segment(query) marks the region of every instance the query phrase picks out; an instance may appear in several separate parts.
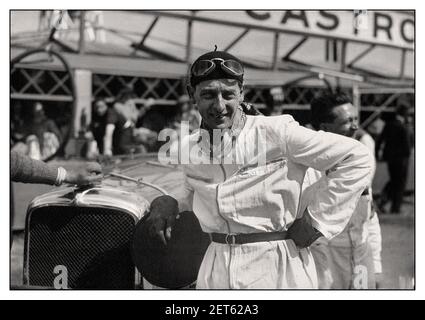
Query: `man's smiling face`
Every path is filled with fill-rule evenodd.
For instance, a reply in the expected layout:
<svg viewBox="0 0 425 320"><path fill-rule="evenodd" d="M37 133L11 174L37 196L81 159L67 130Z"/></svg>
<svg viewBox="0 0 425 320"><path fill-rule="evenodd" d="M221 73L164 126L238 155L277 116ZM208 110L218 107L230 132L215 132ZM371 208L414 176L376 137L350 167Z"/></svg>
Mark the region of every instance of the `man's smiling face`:
<svg viewBox="0 0 425 320"><path fill-rule="evenodd" d="M212 80L204 81L195 86L194 98L204 122L211 129L230 129L232 126L235 114L240 104L243 100L243 91L237 80L229 79L218 79Z"/></svg>

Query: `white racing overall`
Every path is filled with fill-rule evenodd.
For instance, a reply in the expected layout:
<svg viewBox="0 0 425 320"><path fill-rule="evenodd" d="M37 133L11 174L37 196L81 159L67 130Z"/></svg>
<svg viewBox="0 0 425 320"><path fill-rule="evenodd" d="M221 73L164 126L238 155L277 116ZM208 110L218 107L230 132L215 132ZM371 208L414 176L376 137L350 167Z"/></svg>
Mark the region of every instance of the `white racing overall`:
<svg viewBox="0 0 425 320"><path fill-rule="evenodd" d="M308 207L312 225L326 237L330 238L341 232L350 219L361 193L370 183L373 162L367 149L355 140L322 131L316 132L301 126L289 115L272 117L247 116L246 121L234 139L223 139L224 146L230 144L236 157L232 164L221 164L219 157L230 156L227 150L213 158L218 162L212 165L207 144L195 133L181 143L192 150L189 164L183 164L185 175L185 196L179 199L180 211L192 210L196 215L204 232L229 234L269 232L287 230L296 218L300 218L300 198L304 176L308 166L324 172L328 170L327 187L317 191L315 199ZM239 245L211 243L204 257L197 279L197 289L262 289L317 288L317 280L314 262L309 249L298 249L292 239Z"/></svg>

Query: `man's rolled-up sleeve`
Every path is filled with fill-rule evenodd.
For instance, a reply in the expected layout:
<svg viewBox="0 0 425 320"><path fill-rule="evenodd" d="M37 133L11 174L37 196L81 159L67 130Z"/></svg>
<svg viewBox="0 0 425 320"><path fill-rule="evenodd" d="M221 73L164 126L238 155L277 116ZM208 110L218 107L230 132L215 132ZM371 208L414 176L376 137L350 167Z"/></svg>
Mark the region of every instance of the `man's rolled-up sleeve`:
<svg viewBox="0 0 425 320"><path fill-rule="evenodd" d="M284 126L286 143L284 153L295 162L326 173L326 177L324 187L318 189L314 198L307 208L310 214L312 226L321 232L326 238L330 239L342 232L354 211L361 193L370 185L373 172L373 157L367 148L356 140L339 135L321 131L316 132L301 126L296 121L291 121Z"/></svg>
<svg viewBox="0 0 425 320"><path fill-rule="evenodd" d="M25 183L46 184L53 185L55 184L58 172L58 166L46 163L42 161L33 159L25 155L20 154L14 151L11 151L10 156L10 176L12 181Z"/></svg>

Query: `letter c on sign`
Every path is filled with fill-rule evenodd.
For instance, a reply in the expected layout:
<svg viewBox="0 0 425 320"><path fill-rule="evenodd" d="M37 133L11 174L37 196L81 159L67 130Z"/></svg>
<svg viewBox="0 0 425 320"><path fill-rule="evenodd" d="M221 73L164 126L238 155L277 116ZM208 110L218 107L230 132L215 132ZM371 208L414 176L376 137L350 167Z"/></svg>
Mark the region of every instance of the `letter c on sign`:
<svg viewBox="0 0 425 320"><path fill-rule="evenodd" d="M248 10L246 11L249 16L257 20L261 20L262 21L266 20L270 18L270 13L268 12L261 14L251 10Z"/></svg>
<svg viewBox="0 0 425 320"><path fill-rule="evenodd" d="M413 33L414 35L413 27L414 29L414 21L410 19L406 19L408 20L405 20L401 23L400 28L401 35L404 41L409 42L407 43L412 43L414 42ZM406 36L406 32L405 28L406 24L411 24L412 26L412 31L413 31L410 35L413 36L410 38ZM409 32L407 33L409 34Z"/></svg>

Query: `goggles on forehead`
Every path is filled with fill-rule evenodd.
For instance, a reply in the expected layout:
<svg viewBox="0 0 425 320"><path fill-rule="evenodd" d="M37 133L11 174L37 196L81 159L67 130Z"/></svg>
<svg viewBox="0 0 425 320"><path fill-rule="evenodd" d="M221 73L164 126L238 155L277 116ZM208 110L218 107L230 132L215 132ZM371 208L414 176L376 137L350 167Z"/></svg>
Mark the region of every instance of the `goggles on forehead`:
<svg viewBox="0 0 425 320"><path fill-rule="evenodd" d="M215 69L218 64L221 69L225 72L230 75L237 76L241 76L244 74L244 70L242 64L237 61L230 59L226 60L219 58L215 58L210 60L200 60L194 63L191 69L192 76L199 77L205 76L211 73Z"/></svg>

